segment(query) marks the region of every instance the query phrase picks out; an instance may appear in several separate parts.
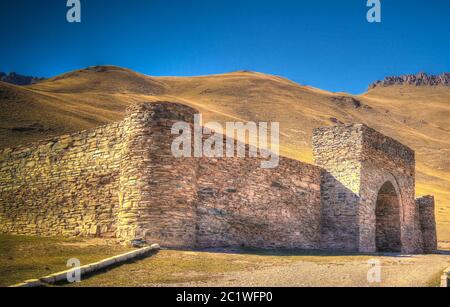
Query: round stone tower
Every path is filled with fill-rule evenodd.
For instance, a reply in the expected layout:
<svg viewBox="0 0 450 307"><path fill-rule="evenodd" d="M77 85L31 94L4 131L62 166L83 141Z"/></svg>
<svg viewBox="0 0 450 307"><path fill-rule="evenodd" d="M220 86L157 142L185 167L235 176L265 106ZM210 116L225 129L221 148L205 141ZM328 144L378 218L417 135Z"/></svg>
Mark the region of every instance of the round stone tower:
<svg viewBox="0 0 450 307"><path fill-rule="evenodd" d="M196 197L196 173L197 167L195 159L191 157L176 158L171 151L172 142L177 136L171 133L174 123L185 122L193 130L194 115L197 111L184 105L164 102L156 103L141 103L133 105L127 110L122 132L123 146L121 162L118 225L117 236L123 240L144 239L150 243L157 243L166 247L187 247L195 245L196 213L195 203Z"/></svg>

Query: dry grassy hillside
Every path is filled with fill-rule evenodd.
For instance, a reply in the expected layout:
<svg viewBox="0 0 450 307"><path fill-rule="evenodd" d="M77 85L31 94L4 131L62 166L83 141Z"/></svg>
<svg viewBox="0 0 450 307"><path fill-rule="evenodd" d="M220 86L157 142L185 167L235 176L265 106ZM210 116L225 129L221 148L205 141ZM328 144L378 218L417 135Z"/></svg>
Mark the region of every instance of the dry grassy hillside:
<svg viewBox="0 0 450 307"><path fill-rule="evenodd" d="M428 87L396 86L376 88L361 96L333 93L297 84L284 78L252 72L237 72L221 75L182 78L176 77L148 77L126 69L104 65L68 73L31 86L21 87L0 83L0 146L4 147L40 139L45 137L96 126L121 119L128 104L140 101L166 100L188 104L200 110L204 116L204 121L279 121L281 128L281 151L283 155L308 162L312 162L311 145L311 135L313 128L342 122L346 123L363 122L417 150L418 180L418 194L436 194L438 203L439 238L450 241L450 87Z"/></svg>

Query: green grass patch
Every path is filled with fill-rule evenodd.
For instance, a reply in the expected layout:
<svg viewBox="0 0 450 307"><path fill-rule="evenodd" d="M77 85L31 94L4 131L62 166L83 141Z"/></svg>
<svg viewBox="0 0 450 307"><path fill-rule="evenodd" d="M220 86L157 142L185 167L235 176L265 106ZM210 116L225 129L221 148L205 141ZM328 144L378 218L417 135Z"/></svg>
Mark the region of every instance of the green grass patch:
<svg viewBox="0 0 450 307"><path fill-rule="evenodd" d="M130 249L112 242L98 239L78 238L49 238L22 236L0 235L0 286L7 286L22 282L29 279L33 279L68 269L67 268L67 260L74 258L79 259L83 265L99 261L99 260L129 251Z"/></svg>

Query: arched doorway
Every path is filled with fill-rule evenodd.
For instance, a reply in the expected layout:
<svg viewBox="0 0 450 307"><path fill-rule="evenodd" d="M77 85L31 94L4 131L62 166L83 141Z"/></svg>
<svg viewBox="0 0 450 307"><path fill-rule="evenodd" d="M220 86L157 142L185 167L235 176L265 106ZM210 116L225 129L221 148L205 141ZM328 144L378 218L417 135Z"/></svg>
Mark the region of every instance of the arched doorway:
<svg viewBox="0 0 450 307"><path fill-rule="evenodd" d="M379 189L376 205L376 244L377 252L401 252L401 239L400 216L400 203L399 198L393 185L389 180Z"/></svg>

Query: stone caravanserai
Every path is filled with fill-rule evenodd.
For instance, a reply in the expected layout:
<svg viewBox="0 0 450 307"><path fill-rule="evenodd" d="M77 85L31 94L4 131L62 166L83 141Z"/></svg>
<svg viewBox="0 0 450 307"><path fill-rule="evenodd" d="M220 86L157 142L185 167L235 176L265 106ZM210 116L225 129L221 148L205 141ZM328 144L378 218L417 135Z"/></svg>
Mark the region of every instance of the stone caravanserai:
<svg viewBox="0 0 450 307"><path fill-rule="evenodd" d="M422 253L435 251L437 247L434 199L431 195L415 200L415 152L394 140L362 124L344 125L316 129L313 133L313 151L316 165L307 164L281 156L278 168L264 169L260 167L261 158L175 158L171 151L173 123L181 121L192 123L197 111L184 105L166 102L134 104L129 108L123 121L90 130L62 136L28 145L0 150L0 233L45 236L92 236L117 238L124 242L141 239L170 248L238 247L320 249L367 253L378 252Z"/></svg>

